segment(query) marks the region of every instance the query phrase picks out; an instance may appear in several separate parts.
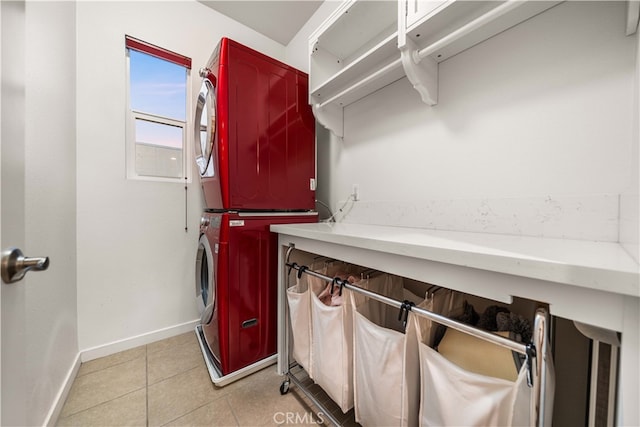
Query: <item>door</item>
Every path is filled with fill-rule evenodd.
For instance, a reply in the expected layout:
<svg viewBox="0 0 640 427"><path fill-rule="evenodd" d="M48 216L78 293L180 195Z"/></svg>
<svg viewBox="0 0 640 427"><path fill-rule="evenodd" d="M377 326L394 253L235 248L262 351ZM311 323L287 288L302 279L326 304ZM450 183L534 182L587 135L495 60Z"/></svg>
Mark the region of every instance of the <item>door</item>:
<svg viewBox="0 0 640 427"><path fill-rule="evenodd" d="M0 250L15 247L22 249L27 256L46 255L51 257L52 265L46 272L30 273L21 281L9 284L0 283L0 397L1 425L34 425L55 424L57 398L78 355L77 330L76 202L75 49L75 2L0 1L0 78Z"/></svg>
<svg viewBox="0 0 640 427"><path fill-rule="evenodd" d="M0 241L2 250L8 246L24 247L25 236L24 221L24 153L25 129L25 4L21 2L0 2L1 36L1 68L0 137ZM0 413L2 425L25 425L27 396L24 378L26 378L26 342L24 338L26 319L26 290L24 281L13 284L0 284L0 349L0 380L2 385L0 393Z"/></svg>

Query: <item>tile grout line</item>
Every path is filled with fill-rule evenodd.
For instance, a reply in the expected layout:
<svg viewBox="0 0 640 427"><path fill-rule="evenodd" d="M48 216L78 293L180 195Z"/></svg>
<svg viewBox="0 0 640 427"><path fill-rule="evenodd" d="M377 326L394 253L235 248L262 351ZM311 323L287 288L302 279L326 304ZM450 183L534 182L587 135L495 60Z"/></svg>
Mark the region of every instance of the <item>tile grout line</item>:
<svg viewBox="0 0 640 427"><path fill-rule="evenodd" d="M106 366L102 368L76 376L76 379L99 373L99 372L125 364L133 361L139 358L144 357L142 356L137 356L139 357L134 357L130 359L119 362L112 365Z"/></svg>
<svg viewBox="0 0 640 427"><path fill-rule="evenodd" d="M143 387L132 390L120 395L115 396L108 400L95 404L92 406L78 410L65 416L64 418L68 418L76 415L86 411L100 406L133 393L141 390L146 387ZM140 356L124 362L111 366L105 367L96 371L85 374L79 378L83 378L94 374L98 374L108 369L128 363L132 362L143 357L144 356ZM72 389L75 384L79 377L76 377L72 385ZM64 406L66 406L67 402L66 400Z"/></svg>
<svg viewBox="0 0 640 427"><path fill-rule="evenodd" d="M69 418L98 407L109 403L115 400L120 399L134 393L139 392L139 391L144 389L144 387L137 389L118 396L104 402L99 403L95 405L81 410L70 414L62 418L60 418L60 420Z"/></svg>
<svg viewBox="0 0 640 427"><path fill-rule="evenodd" d="M149 386L154 386L162 383L168 380L187 373L199 368L196 366L192 368L163 379L152 384ZM182 414L175 418L161 425L164 426L195 411L211 403L212 401L204 404L186 413ZM148 391L149 387L148 380L147 376L147 427L149 427L148 406ZM214 401L226 397L226 395L224 395L212 400Z"/></svg>
<svg viewBox="0 0 640 427"><path fill-rule="evenodd" d="M231 412L236 422L236 426L240 426L240 424L233 407L230 403L228 399L228 395L225 395L224 398L227 404L227 405Z"/></svg>
<svg viewBox="0 0 640 427"><path fill-rule="evenodd" d="M172 375L157 381L152 384L148 384L147 387L150 386L154 386L180 375L184 374L198 368L200 366L195 366L193 367L185 370L181 372L176 373Z"/></svg>
<svg viewBox="0 0 640 427"><path fill-rule="evenodd" d="M151 354L162 352L178 346L182 346L187 345L189 344L188 340L187 342L177 342L166 346L166 347L152 351L151 350ZM145 346L147 349L147 353L149 353L148 348L149 345L158 344L156 343L164 341L168 339L174 338L180 335L178 335L173 337L167 338L163 340L158 341L147 344ZM191 334L193 332L188 332L186 333L181 335ZM197 340L196 343L197 345Z"/></svg>
<svg viewBox="0 0 640 427"><path fill-rule="evenodd" d="M222 400L220 399L226 398L226 395L223 395L209 402L207 402L200 406L192 410L166 422L160 427L163 427L173 422L190 414L208 405L217 400Z"/></svg>
<svg viewBox="0 0 640 427"><path fill-rule="evenodd" d="M144 347L144 355L140 355L126 360L122 360L116 363L88 372L76 377L72 385L76 383L78 379L96 375L106 370L118 367L144 357L145 367L145 384L141 387L116 396L106 401L97 403L93 405L68 414L59 420L71 418L78 415L134 393L145 389L146 416L145 417L147 427L149 426L149 383L148 356L149 352L148 345L140 346L140 347ZM158 351L168 350L180 344L176 343ZM176 375L166 378L156 383L156 384L173 377L180 374L176 374ZM196 368L192 368L183 372L188 372ZM135 350L134 349L127 350L125 351ZM65 407L67 402L65 401Z"/></svg>

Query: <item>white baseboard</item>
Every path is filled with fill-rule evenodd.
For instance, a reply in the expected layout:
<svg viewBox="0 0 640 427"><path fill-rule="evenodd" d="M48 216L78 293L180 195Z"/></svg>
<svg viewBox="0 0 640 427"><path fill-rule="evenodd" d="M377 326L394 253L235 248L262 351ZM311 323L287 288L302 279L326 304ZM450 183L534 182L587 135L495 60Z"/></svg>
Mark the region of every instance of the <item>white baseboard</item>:
<svg viewBox="0 0 640 427"><path fill-rule="evenodd" d="M194 329L200 320L195 320L181 324L176 325L147 333L102 345L80 351L81 362L86 362L95 359L113 354L164 339L187 332L193 333Z"/></svg>
<svg viewBox="0 0 640 427"><path fill-rule="evenodd" d="M80 357L81 353L77 353L75 359L66 376L64 381L53 402L53 404L46 417L43 425L48 426L54 426L57 424L58 418L63 408L64 404L72 386L81 365Z"/></svg>

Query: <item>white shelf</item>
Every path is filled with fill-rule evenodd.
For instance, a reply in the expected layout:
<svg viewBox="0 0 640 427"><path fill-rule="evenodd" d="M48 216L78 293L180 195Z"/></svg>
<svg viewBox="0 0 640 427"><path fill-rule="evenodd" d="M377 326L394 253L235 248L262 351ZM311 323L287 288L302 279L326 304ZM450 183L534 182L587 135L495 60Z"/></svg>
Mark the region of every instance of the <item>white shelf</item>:
<svg viewBox="0 0 640 427"><path fill-rule="evenodd" d="M401 0L395 1L347 0L310 36L310 86L309 101L319 122L339 137L343 137L343 108L354 102L405 76L419 93L426 104L435 105L438 101L438 64L443 61L562 2L545 0L430 0ZM637 30L640 8L637 1L628 1L626 32L629 36Z"/></svg>
<svg viewBox="0 0 640 427"><path fill-rule="evenodd" d="M537 1L512 0L508 1L450 1L443 4L406 29L406 37L412 40L420 50L438 43L442 45L439 49L437 45L429 56L438 62L442 61L538 14L562 2L560 1ZM447 38L457 31L477 20L478 24L461 33L459 37L455 37L442 43ZM499 12L500 7L504 12Z"/></svg>
<svg viewBox="0 0 640 427"><path fill-rule="evenodd" d="M319 104L319 109L331 104L336 104L342 107L346 106L379 89L405 76L401 64L401 59L397 58L385 65L380 67L376 67L375 71L365 77L360 79L352 85L347 87Z"/></svg>
<svg viewBox="0 0 640 427"><path fill-rule="evenodd" d="M408 26L403 19L399 24L399 47L402 52L403 64L407 76L426 104L433 105L437 104L438 63L542 12L562 2L560 1L515 0L501 1L469 1L453 0L442 3Z"/></svg>
<svg viewBox="0 0 640 427"><path fill-rule="evenodd" d="M351 85L374 71L383 67L393 60L398 59L400 56L397 47L397 30L388 36L379 43L338 71L329 78L325 80L315 87L310 87L310 98L313 103L322 103L333 95L343 90Z"/></svg>
<svg viewBox="0 0 640 427"><path fill-rule="evenodd" d="M400 54L397 48L397 3L393 1L384 1L350 0L340 7L310 36L310 87L309 102L313 107L318 121L338 136L343 136L342 108L383 87L405 76L400 61Z"/></svg>
<svg viewBox="0 0 640 427"><path fill-rule="evenodd" d="M351 0L346 2L333 13L310 37L315 46L325 50L340 59L346 59L362 51L363 46L367 46L384 37L380 34L391 27L391 32L397 31L397 6L395 1L383 1Z"/></svg>

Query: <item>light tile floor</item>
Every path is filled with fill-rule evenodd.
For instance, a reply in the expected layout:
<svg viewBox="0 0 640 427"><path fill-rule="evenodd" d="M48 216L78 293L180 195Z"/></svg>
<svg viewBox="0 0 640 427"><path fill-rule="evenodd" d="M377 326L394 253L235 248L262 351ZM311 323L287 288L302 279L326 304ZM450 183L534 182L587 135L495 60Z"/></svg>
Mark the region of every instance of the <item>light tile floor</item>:
<svg viewBox="0 0 640 427"><path fill-rule="evenodd" d="M304 424L318 424L318 419L311 414L317 411L304 394L292 384L289 393L281 395L279 390L284 378L276 373L275 365L221 388L213 386L205 366L195 333L191 332L88 362L82 364L58 420L58 426L260 426ZM332 415L346 425L355 425L353 410L345 415L326 395L321 389L307 378L304 383L318 400L327 406Z"/></svg>

